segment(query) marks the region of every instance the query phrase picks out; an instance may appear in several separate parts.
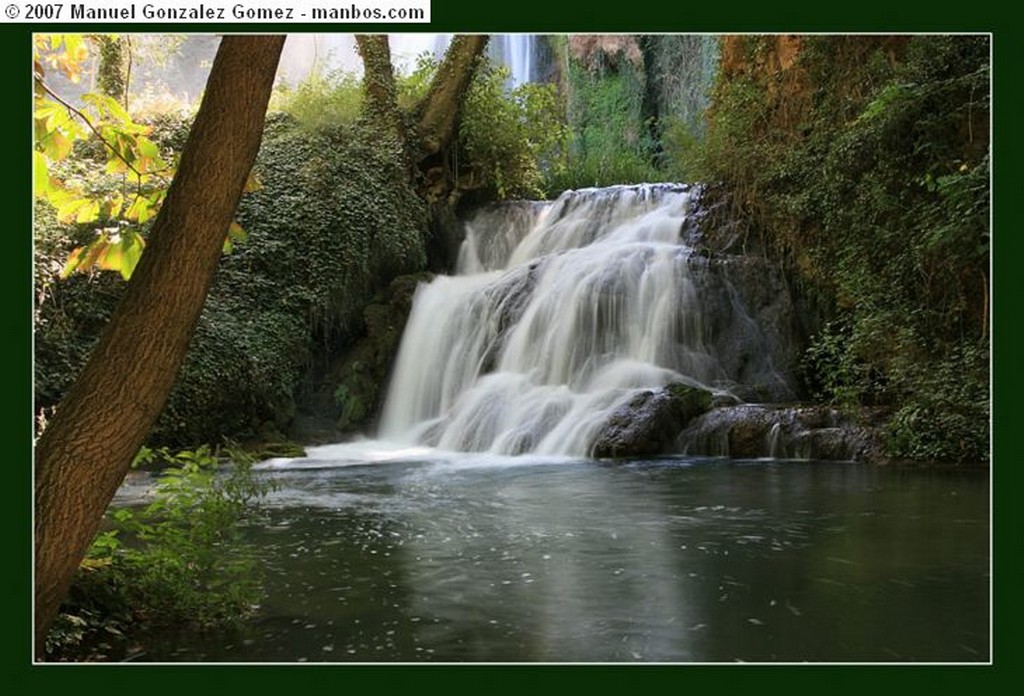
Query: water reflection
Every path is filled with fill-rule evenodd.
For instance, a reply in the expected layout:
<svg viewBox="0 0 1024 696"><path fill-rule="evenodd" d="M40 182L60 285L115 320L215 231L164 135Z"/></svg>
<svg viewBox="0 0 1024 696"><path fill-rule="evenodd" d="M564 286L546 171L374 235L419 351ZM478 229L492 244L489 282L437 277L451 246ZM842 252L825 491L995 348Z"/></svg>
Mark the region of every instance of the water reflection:
<svg viewBox="0 0 1024 696"><path fill-rule="evenodd" d="M542 662L905 661L967 662L989 659L988 475L872 469L848 464L663 460L622 464L464 457L329 468L314 466L268 468L278 484L267 525L250 530L264 560L270 594L255 621L237 636L173 636L146 657L155 660Z"/></svg>

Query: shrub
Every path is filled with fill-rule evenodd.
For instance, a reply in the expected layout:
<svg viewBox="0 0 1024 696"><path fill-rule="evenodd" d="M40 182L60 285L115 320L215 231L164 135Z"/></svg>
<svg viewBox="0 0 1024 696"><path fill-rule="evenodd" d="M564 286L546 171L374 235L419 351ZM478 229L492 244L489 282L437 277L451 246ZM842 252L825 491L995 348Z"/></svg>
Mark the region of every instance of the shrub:
<svg viewBox="0 0 1024 696"><path fill-rule="evenodd" d="M240 526L254 517L260 501L269 491L269 484L258 479L252 470L253 459L236 448L228 448L229 462L223 463L205 447L192 451L142 450L135 464L150 464L157 460L163 465L152 501L140 509L125 507L108 511L106 528L94 540L45 645L51 658L87 657L91 651L109 649L111 641L122 643L152 627L185 625L205 627L229 625L249 615L262 596L262 587L253 551L241 541Z"/></svg>
<svg viewBox="0 0 1024 696"><path fill-rule="evenodd" d="M561 104L554 84L525 83L508 91L509 70L486 63L478 69L467 95L460 124L460 145L473 176L475 185L499 199L543 197L545 173L563 168L564 146L567 134L563 120Z"/></svg>

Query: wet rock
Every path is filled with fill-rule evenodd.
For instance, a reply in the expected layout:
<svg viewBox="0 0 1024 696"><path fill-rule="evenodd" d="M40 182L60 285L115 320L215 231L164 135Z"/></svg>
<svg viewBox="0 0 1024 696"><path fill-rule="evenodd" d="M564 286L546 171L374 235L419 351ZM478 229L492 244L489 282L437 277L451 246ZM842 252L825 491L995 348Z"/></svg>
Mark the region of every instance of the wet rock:
<svg viewBox="0 0 1024 696"><path fill-rule="evenodd" d="M828 406L779 406L755 404L743 404L715 408L696 418L681 432L677 441L678 452L686 454L748 458L768 457L841 461L878 461L882 450L876 428L864 425Z"/></svg>
<svg viewBox="0 0 1024 696"><path fill-rule="evenodd" d="M615 410L608 418L593 446L593 456L600 458L646 456L661 454L669 451L678 432L691 420L708 409L712 400L712 394L701 389L681 384L672 384L662 389L640 391L629 402Z"/></svg>
<svg viewBox="0 0 1024 696"><path fill-rule="evenodd" d="M342 434L363 430L374 417L384 393L383 387L411 308L412 298L419 283L431 278L428 273L397 277L387 289L365 308L363 315L365 335L337 360L327 380L332 387L337 417L335 429Z"/></svg>

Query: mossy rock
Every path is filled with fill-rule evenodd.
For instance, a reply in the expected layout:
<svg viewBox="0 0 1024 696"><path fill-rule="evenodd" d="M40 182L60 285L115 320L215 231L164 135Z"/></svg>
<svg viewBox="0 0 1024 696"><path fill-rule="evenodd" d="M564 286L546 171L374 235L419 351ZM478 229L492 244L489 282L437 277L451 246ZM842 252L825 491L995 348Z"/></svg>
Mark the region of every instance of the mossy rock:
<svg viewBox="0 0 1024 696"><path fill-rule="evenodd" d="M260 460L275 458L297 458L306 456L306 452L304 448L296 442L287 441L262 443L253 451L254 456Z"/></svg>

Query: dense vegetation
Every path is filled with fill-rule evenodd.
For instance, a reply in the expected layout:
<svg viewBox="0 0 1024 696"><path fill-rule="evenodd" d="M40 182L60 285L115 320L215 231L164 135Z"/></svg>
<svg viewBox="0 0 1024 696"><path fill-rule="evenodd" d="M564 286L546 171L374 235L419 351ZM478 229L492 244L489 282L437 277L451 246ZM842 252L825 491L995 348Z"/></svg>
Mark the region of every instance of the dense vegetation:
<svg viewBox="0 0 1024 696"><path fill-rule="evenodd" d="M204 446L193 451L141 450L135 465L161 468L151 499L136 507L120 507L109 514L105 527L94 541L46 643L47 655L60 659L130 658L142 648L132 642L142 629L201 628L230 625L251 614L262 598L261 575L254 550L241 539L242 526L257 519L260 501L270 490L269 484L251 474L254 458L236 447L227 448L223 459Z"/></svg>
<svg viewBox="0 0 1024 696"><path fill-rule="evenodd" d="M393 156L368 129L347 125L309 130L284 113L269 121L257 167L261 187L243 198L238 217L249 237L224 257L195 334L185 366L153 436L156 443L189 447L228 438L279 437L295 410L295 391L317 345L349 337L356 331L365 298L398 274L422 269L425 264L425 222L422 203L395 168ZM50 407L71 381L118 299L123 282L112 274L74 275L62 281L53 276L69 249L91 231L57 226L45 213L39 216L37 267L38 304L36 334L37 406ZM188 122L176 122L166 130L164 142L172 148Z"/></svg>
<svg viewBox="0 0 1024 696"><path fill-rule="evenodd" d="M825 322L807 352L807 380L814 395L850 407L880 406L890 455L911 459L978 462L988 457L989 381L989 42L981 36L840 37L803 37L785 47L779 37L735 37L727 43L709 117L709 134L698 166L706 181L721 182L729 219L746 225L747 242L784 261L805 294L817 299Z"/></svg>

